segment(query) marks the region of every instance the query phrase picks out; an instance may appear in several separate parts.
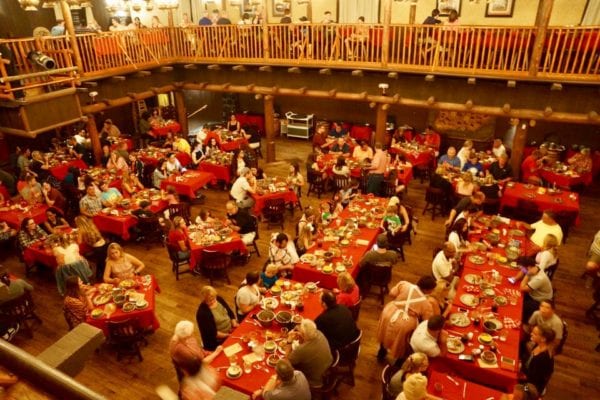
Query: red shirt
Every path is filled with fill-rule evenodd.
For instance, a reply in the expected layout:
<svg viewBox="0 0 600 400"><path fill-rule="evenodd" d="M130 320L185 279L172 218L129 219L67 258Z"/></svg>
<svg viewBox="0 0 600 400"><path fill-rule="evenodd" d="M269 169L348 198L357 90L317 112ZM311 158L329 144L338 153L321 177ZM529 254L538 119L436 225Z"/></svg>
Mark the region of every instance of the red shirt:
<svg viewBox="0 0 600 400"><path fill-rule="evenodd" d="M533 176L537 176L537 168L538 170L537 162L536 158L534 156L530 155L530 156L526 157L524 161L522 162L521 167L522 180L527 181L529 177Z"/></svg>
<svg viewBox="0 0 600 400"><path fill-rule="evenodd" d="M169 231L168 240L168 245L174 249L181 250L179 243L180 241L184 241L187 245L187 237L186 233L178 229L172 229Z"/></svg>
<svg viewBox="0 0 600 400"><path fill-rule="evenodd" d="M436 149L436 150L439 149L441 143L441 139L439 134L435 132L431 132L431 133L425 135L424 145L432 147Z"/></svg>
<svg viewBox="0 0 600 400"><path fill-rule="evenodd" d="M337 304L344 305L348 307L352 307L354 305L358 302L360 297L358 285L355 285L350 293L340 292L337 296Z"/></svg>

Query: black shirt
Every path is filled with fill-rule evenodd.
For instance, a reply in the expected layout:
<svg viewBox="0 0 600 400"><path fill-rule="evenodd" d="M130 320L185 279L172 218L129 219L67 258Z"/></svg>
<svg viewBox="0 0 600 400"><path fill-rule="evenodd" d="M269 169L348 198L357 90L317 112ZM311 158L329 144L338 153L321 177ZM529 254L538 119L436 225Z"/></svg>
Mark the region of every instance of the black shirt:
<svg viewBox="0 0 600 400"><path fill-rule="evenodd" d="M495 199L499 198L499 186L496 184L493 184L489 185L484 185L480 186L480 191L487 197L485 198Z"/></svg>
<svg viewBox="0 0 600 400"><path fill-rule="evenodd" d="M324 311L316 318L315 322L319 330L324 334L328 341L331 349L339 349L347 345L357 338L358 334L358 329L350 311L345 305L335 305L335 306Z"/></svg>
<svg viewBox="0 0 600 400"><path fill-rule="evenodd" d="M490 165L489 170L490 174L497 180L502 180L513 177L513 172L511 167L507 162L504 167L501 167L498 162L499 161L496 161Z"/></svg>
<svg viewBox="0 0 600 400"><path fill-rule="evenodd" d="M254 231L254 224L253 217L246 212L239 209L237 213L232 215L228 214L228 219L232 221L234 224L240 228L240 231L237 233L244 234L249 233Z"/></svg>
<svg viewBox="0 0 600 400"><path fill-rule="evenodd" d="M423 24L428 25L432 25L441 24L442 22L442 21L432 16L428 16L424 21Z"/></svg>

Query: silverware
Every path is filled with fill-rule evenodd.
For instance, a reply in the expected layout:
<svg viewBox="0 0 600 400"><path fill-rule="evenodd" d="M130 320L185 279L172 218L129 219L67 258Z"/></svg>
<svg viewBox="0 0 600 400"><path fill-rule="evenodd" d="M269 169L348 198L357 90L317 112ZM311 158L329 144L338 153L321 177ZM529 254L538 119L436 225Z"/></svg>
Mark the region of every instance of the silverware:
<svg viewBox="0 0 600 400"><path fill-rule="evenodd" d="M447 375L448 380L449 380L455 384L455 385L459 386L459 382L452 378L451 376Z"/></svg>

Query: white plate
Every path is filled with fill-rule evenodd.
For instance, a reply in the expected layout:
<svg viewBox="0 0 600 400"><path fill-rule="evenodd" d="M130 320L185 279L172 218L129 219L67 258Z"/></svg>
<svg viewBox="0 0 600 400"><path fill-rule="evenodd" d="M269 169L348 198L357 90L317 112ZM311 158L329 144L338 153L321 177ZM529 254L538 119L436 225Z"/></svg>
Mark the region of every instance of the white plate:
<svg viewBox="0 0 600 400"><path fill-rule="evenodd" d="M449 353L454 354L459 354L464 352L465 348L464 344L457 338L449 338L447 341L447 348Z"/></svg>
<svg viewBox="0 0 600 400"><path fill-rule="evenodd" d="M279 301L275 298L272 297L262 298L261 304L263 309L274 309L278 307L279 305Z"/></svg>
<svg viewBox="0 0 600 400"><path fill-rule="evenodd" d="M478 305L478 299L472 294L470 294L466 293L468 294L464 294L460 297L460 301L465 305L470 307L474 307Z"/></svg>
<svg viewBox="0 0 600 400"><path fill-rule="evenodd" d="M313 254L305 254L300 257L300 261L311 264L315 262L316 258L317 257Z"/></svg>
<svg viewBox="0 0 600 400"><path fill-rule="evenodd" d="M458 313L454 313L450 314L449 319L450 323L455 326L460 327L466 327L470 325L470 320L467 314L462 312L456 312Z"/></svg>
<svg viewBox="0 0 600 400"><path fill-rule="evenodd" d="M474 285L478 285L480 284L482 279L481 276L474 274L466 274L464 278L467 283Z"/></svg>
<svg viewBox="0 0 600 400"><path fill-rule="evenodd" d="M227 377L231 379L237 379L241 377L242 375L242 369L238 366L231 366L227 369L226 373Z"/></svg>

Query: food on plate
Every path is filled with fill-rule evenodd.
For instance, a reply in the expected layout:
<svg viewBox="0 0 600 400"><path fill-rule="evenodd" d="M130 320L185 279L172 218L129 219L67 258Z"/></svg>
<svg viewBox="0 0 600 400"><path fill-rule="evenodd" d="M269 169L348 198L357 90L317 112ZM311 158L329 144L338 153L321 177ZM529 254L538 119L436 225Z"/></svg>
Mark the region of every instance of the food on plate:
<svg viewBox="0 0 600 400"><path fill-rule="evenodd" d="M463 352L465 348L463 343L457 338L449 338L447 341L447 348L449 353L456 354L461 353Z"/></svg>
<svg viewBox="0 0 600 400"><path fill-rule="evenodd" d="M103 283L99 285L98 284L98 289L101 293L108 292L112 291L113 287L113 285L108 283Z"/></svg>
<svg viewBox="0 0 600 400"><path fill-rule="evenodd" d="M280 294L281 292L281 287L276 285L272 286L270 290L272 294Z"/></svg>
<svg viewBox="0 0 600 400"><path fill-rule="evenodd" d="M278 323L283 324L287 324L291 321L292 317L292 315L290 312L286 311L281 311L276 314L275 319Z"/></svg>
<svg viewBox="0 0 600 400"><path fill-rule="evenodd" d="M279 355L275 354L273 354L268 357L267 358L267 364L272 367L275 367L280 359L281 359Z"/></svg>
<svg viewBox="0 0 600 400"><path fill-rule="evenodd" d="M460 297L460 301L465 305L470 307L474 307L478 305L479 301L477 297L471 294L467 293L468 294L464 294Z"/></svg>
<svg viewBox="0 0 600 400"><path fill-rule="evenodd" d="M485 257L483 257L479 255L470 255L468 258L468 260L474 264L479 265L483 264L486 260Z"/></svg>
<svg viewBox="0 0 600 400"><path fill-rule="evenodd" d="M344 246L348 246L350 243L351 242L347 239L344 239L340 241L340 245Z"/></svg>
<svg viewBox="0 0 600 400"><path fill-rule="evenodd" d="M99 308L95 308L91 313L91 317L95 319L99 318L103 316L104 312L103 310Z"/></svg>
<svg viewBox="0 0 600 400"><path fill-rule="evenodd" d="M342 265L337 265L335 269L335 272L339 274L340 273L346 272L346 267Z"/></svg>
<svg viewBox="0 0 600 400"><path fill-rule="evenodd" d="M102 305L107 303L112 300L112 294L110 293L102 293L104 294L100 294L95 297L94 297L92 301L94 305Z"/></svg>
<svg viewBox="0 0 600 400"><path fill-rule="evenodd" d="M119 283L119 287L126 289L129 289L135 287L136 283L133 279L125 279Z"/></svg>
<svg viewBox="0 0 600 400"><path fill-rule="evenodd" d="M229 367L226 372L227 377L232 378L232 379L239 378L242 374L242 368L236 365L233 365Z"/></svg>
<svg viewBox="0 0 600 400"><path fill-rule="evenodd" d="M493 337L488 333L483 333L478 336L479 343L480 342L484 344L488 344L492 343Z"/></svg>
<svg viewBox="0 0 600 400"><path fill-rule="evenodd" d="M467 283L474 285L478 285L480 284L482 279L481 276L474 274L466 274L464 278Z"/></svg>
<svg viewBox="0 0 600 400"><path fill-rule="evenodd" d="M272 322L275 318L275 314L273 311L269 310L261 310L256 316L257 319L263 327L266 327L270 326Z"/></svg>
<svg viewBox="0 0 600 400"><path fill-rule="evenodd" d="M485 363L492 364L496 363L497 359L495 354L491 351L490 350L486 350L481 353L481 360L485 362Z"/></svg>
<svg viewBox="0 0 600 400"><path fill-rule="evenodd" d="M269 353L270 353L274 352L277 348L277 344L274 341L270 340L264 343L264 350Z"/></svg>
<svg viewBox="0 0 600 400"><path fill-rule="evenodd" d="M122 305L124 306L122 308L123 312L130 312L136 309L136 304L132 302L128 302Z"/></svg>
<svg viewBox="0 0 600 400"><path fill-rule="evenodd" d="M333 272L333 268L331 264L329 264L324 266L322 271L325 273L331 273Z"/></svg>
<svg viewBox="0 0 600 400"><path fill-rule="evenodd" d="M502 306L506 305L508 302L506 297L504 296L496 296L494 299L494 301L497 305Z"/></svg>
<svg viewBox="0 0 600 400"><path fill-rule="evenodd" d="M465 327L470 325L470 320L467 314L462 312L456 312L458 313L453 313L449 316L449 320L452 325L459 327Z"/></svg>
<svg viewBox="0 0 600 400"><path fill-rule="evenodd" d="M143 299L141 299L135 302L135 304L137 309L143 309L147 307L149 303L145 300Z"/></svg>
<svg viewBox="0 0 600 400"><path fill-rule="evenodd" d="M108 316L116 311L116 306L114 303L110 303L105 306L104 311Z"/></svg>
<svg viewBox="0 0 600 400"><path fill-rule="evenodd" d="M313 254L305 254L300 257L300 259L301 261L306 263L313 264L316 260L316 256Z"/></svg>
<svg viewBox="0 0 600 400"><path fill-rule="evenodd" d="M262 305L263 309L274 309L278 307L279 303L277 299L272 297L270 298L263 298L262 301Z"/></svg>
<svg viewBox="0 0 600 400"><path fill-rule="evenodd" d="M317 290L317 286L316 283L312 282L309 282L305 284L306 288L309 292L313 292Z"/></svg>

